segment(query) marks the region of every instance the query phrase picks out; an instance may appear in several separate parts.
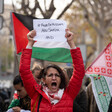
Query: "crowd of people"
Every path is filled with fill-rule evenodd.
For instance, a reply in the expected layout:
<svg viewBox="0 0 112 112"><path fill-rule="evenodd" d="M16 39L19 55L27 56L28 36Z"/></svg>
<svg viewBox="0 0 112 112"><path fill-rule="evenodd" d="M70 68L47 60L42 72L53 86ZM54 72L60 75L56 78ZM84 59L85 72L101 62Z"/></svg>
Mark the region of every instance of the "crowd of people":
<svg viewBox="0 0 112 112"><path fill-rule="evenodd" d="M69 68L62 68L57 65L53 64L48 65L44 68L37 64L36 64L30 69L31 58L32 52L32 47L34 43L33 39L36 34L35 30L30 31L27 36L28 38L28 44L26 48L27 49L23 49L20 62L20 67L19 72L20 74L15 77L13 81L13 85L15 89L15 93L14 94L13 99L8 107L7 112L99 112L99 111L92 89L92 84L90 83L86 84L82 84L83 79L85 75L85 71L82 57L81 53L80 48L76 47L73 38L73 33L66 29L66 34L65 36L70 47L70 51L73 63L73 67ZM108 112L111 112L112 108L111 107L111 102L109 106Z"/></svg>
<svg viewBox="0 0 112 112"><path fill-rule="evenodd" d="M8 107L10 103L11 93L11 88L0 88L0 112L6 112Z"/></svg>

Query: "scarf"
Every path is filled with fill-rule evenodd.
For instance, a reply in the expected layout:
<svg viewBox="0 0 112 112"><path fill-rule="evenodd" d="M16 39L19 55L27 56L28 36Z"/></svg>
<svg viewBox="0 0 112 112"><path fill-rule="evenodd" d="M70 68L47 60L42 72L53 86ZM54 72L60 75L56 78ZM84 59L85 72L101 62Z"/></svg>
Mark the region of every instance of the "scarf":
<svg viewBox="0 0 112 112"><path fill-rule="evenodd" d="M59 102L62 97L63 93L64 93L64 89L60 89L56 92L52 92L47 88L49 87L43 86L43 90L50 100L51 102L51 104L55 104Z"/></svg>
<svg viewBox="0 0 112 112"><path fill-rule="evenodd" d="M29 96L28 95L24 98L20 98L20 106L21 108L26 110L30 110L31 105L29 104L31 104L31 100Z"/></svg>
<svg viewBox="0 0 112 112"><path fill-rule="evenodd" d="M15 100L14 98L8 108L9 109L17 106L21 108L21 109L28 110L32 110L30 109L31 105L30 106L31 100L30 98L27 94L27 96L23 98L19 98L17 94L14 94L14 96Z"/></svg>

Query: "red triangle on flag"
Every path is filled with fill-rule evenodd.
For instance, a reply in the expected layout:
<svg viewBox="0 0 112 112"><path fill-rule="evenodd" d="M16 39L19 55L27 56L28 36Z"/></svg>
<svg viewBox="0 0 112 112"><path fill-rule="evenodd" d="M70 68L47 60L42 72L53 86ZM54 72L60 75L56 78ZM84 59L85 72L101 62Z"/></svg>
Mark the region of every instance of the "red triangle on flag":
<svg viewBox="0 0 112 112"><path fill-rule="evenodd" d="M110 42L107 46L100 54L92 64L87 68L85 73L88 74L97 74L105 76L112 77L112 45Z"/></svg>
<svg viewBox="0 0 112 112"><path fill-rule="evenodd" d="M13 30L15 43L16 51L17 54L21 52L24 47L25 49L28 42L27 35L27 34L29 31L29 29L23 25L21 21L16 17L14 13L12 13L12 16Z"/></svg>

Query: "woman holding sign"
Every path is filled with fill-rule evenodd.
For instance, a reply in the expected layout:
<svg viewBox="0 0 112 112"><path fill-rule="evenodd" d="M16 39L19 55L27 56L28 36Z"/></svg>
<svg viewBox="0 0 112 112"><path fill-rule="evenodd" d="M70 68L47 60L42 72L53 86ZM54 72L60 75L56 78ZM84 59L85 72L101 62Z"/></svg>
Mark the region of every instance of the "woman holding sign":
<svg viewBox="0 0 112 112"><path fill-rule="evenodd" d="M82 82L83 76L84 78L84 72L85 74L84 68L82 56L80 50L80 48L76 48L76 47L73 40L73 33L71 32L67 29L66 31L66 35L65 36L69 45L71 48L70 50L73 62L74 71L68 86L67 87L65 76L62 69L56 65L49 65L42 70L40 74L41 76L42 74L43 84L42 86L36 83L35 79L34 79L31 71L30 70L30 64L32 52L32 47L34 43L34 41L33 39L36 34L35 30L29 32L27 36L28 38L28 44L25 50L24 48L23 50L20 63L20 73L26 90L31 99L31 108L32 112L72 112L73 110L73 101L77 95L80 89Z"/></svg>

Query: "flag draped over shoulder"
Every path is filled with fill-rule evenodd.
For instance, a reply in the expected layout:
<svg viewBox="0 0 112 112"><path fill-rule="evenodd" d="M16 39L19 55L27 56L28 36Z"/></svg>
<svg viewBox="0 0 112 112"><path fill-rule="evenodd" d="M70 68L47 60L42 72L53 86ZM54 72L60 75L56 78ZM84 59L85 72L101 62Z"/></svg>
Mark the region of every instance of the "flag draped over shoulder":
<svg viewBox="0 0 112 112"><path fill-rule="evenodd" d="M59 62L68 63L72 63L72 60L70 52L70 48L67 42L48 42L38 41L37 43L36 41L33 47L32 54L32 58L35 58L48 61ZM16 52L17 54L21 53L22 49L26 48L28 41L27 37L27 33L32 30L33 30L33 19L37 19L35 17L23 15L12 12L11 14L13 27L13 34L15 42Z"/></svg>
<svg viewBox="0 0 112 112"><path fill-rule="evenodd" d="M111 97L112 97L112 45L110 42L107 46L100 54L96 59L86 70L85 74L89 76L91 78L92 88L95 98L97 104L100 112L107 112L108 110L109 105Z"/></svg>

